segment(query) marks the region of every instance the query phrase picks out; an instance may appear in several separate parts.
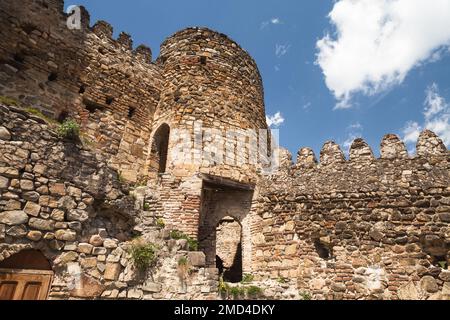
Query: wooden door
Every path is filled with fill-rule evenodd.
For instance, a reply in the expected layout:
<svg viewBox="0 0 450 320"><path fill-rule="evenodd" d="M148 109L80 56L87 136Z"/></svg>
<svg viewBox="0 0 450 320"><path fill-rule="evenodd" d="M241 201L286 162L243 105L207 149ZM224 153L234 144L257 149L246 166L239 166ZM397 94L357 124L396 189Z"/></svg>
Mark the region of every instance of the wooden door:
<svg viewBox="0 0 450 320"><path fill-rule="evenodd" d="M46 300L48 296L50 286L52 279L53 273L52 271L38 270L26 270L4 269L0 269L0 300Z"/></svg>

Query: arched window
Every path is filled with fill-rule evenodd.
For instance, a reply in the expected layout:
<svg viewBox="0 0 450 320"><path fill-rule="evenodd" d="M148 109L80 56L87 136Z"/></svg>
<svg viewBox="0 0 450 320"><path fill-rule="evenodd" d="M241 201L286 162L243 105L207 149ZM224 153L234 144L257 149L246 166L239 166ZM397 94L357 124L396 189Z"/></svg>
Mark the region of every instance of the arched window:
<svg viewBox="0 0 450 320"><path fill-rule="evenodd" d="M153 137L151 155L151 171L155 172L159 174L166 172L167 161L169 140L170 132L170 126L164 123L158 129Z"/></svg>

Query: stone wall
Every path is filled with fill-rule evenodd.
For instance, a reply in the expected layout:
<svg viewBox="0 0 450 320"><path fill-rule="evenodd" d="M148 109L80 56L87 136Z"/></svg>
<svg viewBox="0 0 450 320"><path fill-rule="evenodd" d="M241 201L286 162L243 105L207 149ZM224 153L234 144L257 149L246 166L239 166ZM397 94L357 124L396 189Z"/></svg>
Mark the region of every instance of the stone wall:
<svg viewBox="0 0 450 320"><path fill-rule="evenodd" d="M232 132L245 133L247 129L267 129L262 82L257 65L249 54L227 36L205 28L188 28L169 37L161 46L161 53L157 60L163 79L161 98L156 112L154 129L165 123L178 133L171 135L169 147L168 171L179 177L188 177L197 172L206 173L231 178L238 181L256 181L256 165L250 163L249 150L239 147L237 136L226 136ZM203 149L209 159L198 154L200 149L192 150L197 147L194 137L203 138ZM208 137L204 129L215 129L214 136ZM184 129L189 135L185 137L179 133ZM246 141L257 137L249 135ZM256 143L250 143L251 147L255 147ZM186 149L180 149L184 145Z"/></svg>
<svg viewBox="0 0 450 320"><path fill-rule="evenodd" d="M61 120L67 117L74 118L83 125L86 138L107 154L111 165L122 172L124 178L133 182L144 179L148 174L148 142L152 128L153 115L158 104L161 87L161 77L159 69L152 61L150 49L142 45L133 50L130 36L122 32L117 39L112 39L113 29L107 22L100 21L90 28L89 13L82 7L82 30L71 30L66 26L67 17L63 12L63 1L33 0L18 1L2 1L0 8L0 35L2 39L0 46L0 95L17 98L23 106L38 109L50 117Z"/></svg>
<svg viewBox="0 0 450 320"><path fill-rule="evenodd" d="M51 264L54 275L49 299L211 299L217 297L217 270L205 268L205 255L201 252L188 252L186 242L168 239L168 231L157 227L154 222L155 218L143 210L139 191L131 191L120 183L118 173L107 165L107 157L84 145L62 139L55 131L55 126L23 110L10 106L0 105L0 262L23 250L34 249L42 251ZM133 237L139 236L146 227L141 241L154 243L158 247L156 265L143 273L134 266L130 252ZM183 257L187 263L180 269L179 262Z"/></svg>
<svg viewBox="0 0 450 320"><path fill-rule="evenodd" d="M421 133L417 146L417 155L409 159L404 144L395 136L389 135L384 138L381 147L381 159L375 159L371 150L363 140L357 139L350 149L350 161L346 160L338 145L331 143L324 144L318 164L312 150L306 148L299 151L297 163L289 166L290 155L285 153L286 165L279 174L260 182L258 204L251 209L259 216L259 230L254 236L254 270L259 276L259 280L276 286L277 279L286 287L290 286L317 299L388 299L449 298L449 271L445 270L450 262L450 219L449 154L442 141L429 131ZM282 294L269 290L275 296Z"/></svg>

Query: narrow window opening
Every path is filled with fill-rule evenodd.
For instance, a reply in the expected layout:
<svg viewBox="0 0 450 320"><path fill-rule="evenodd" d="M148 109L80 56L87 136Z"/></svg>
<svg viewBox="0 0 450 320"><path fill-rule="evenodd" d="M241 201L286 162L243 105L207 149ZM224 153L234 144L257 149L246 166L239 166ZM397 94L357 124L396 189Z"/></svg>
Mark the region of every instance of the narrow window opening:
<svg viewBox="0 0 450 320"><path fill-rule="evenodd" d="M68 117L69 115L67 111L62 111L59 115L57 119L57 121L61 123L65 121Z"/></svg>
<svg viewBox="0 0 450 320"><path fill-rule="evenodd" d="M107 105L111 105L114 101L114 98L109 96L105 99L107 100L105 101Z"/></svg>
<svg viewBox="0 0 450 320"><path fill-rule="evenodd" d="M314 246L316 251L320 258L325 259L330 259L331 257L330 249L319 240L315 240L314 242Z"/></svg>
<svg viewBox="0 0 450 320"><path fill-rule="evenodd" d="M79 89L79 94L81 94L85 93L86 89L84 85L81 85Z"/></svg>
<svg viewBox="0 0 450 320"><path fill-rule="evenodd" d="M95 113L97 110L102 111L104 110L104 107L101 105L93 101L85 99L83 99L83 103L85 104L86 110L87 110L91 113Z"/></svg>
<svg viewBox="0 0 450 320"><path fill-rule="evenodd" d="M18 53L17 53L13 55L14 62L15 61L19 63L23 63L25 59L25 58L22 54Z"/></svg>
<svg viewBox="0 0 450 320"><path fill-rule="evenodd" d="M207 57L206 56L202 56L201 55L200 60L201 65L206 65L207 61Z"/></svg>
<svg viewBox="0 0 450 320"><path fill-rule="evenodd" d="M48 77L48 81L52 82L57 80L58 76L56 72L51 72Z"/></svg>
<svg viewBox="0 0 450 320"><path fill-rule="evenodd" d="M152 169L155 173L162 174L166 172L167 160L168 150L170 131L170 127L166 124L162 124L156 132L153 139L152 148L152 156L151 165Z"/></svg>
<svg viewBox="0 0 450 320"><path fill-rule="evenodd" d="M133 107L129 107L128 114L128 118L131 119L134 115L136 111L137 110Z"/></svg>

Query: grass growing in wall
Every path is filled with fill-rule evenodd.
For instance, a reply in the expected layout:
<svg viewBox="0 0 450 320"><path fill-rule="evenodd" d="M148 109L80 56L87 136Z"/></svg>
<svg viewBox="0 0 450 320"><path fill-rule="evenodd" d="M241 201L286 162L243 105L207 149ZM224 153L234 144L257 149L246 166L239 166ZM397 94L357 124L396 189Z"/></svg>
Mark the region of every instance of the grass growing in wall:
<svg viewBox="0 0 450 320"><path fill-rule="evenodd" d="M4 96L0 96L0 104L2 104L10 106L18 106L19 103L18 102L16 99Z"/></svg>
<svg viewBox="0 0 450 320"><path fill-rule="evenodd" d="M49 117L43 114L41 110L35 108L29 107L24 110L31 114L45 121L50 124L59 125L59 124L56 120Z"/></svg>
<svg viewBox="0 0 450 320"><path fill-rule="evenodd" d="M227 298L229 294L230 290L230 286L223 280L223 277L220 277L219 280L218 290L220 295L224 298Z"/></svg>
<svg viewBox="0 0 450 320"><path fill-rule="evenodd" d="M288 279L283 277L279 277L277 280L277 282L281 284L285 284L289 282L289 281Z"/></svg>
<svg viewBox="0 0 450 320"><path fill-rule="evenodd" d="M166 227L165 226L165 223L163 219L162 218L158 218L156 221L156 223L157 227L162 228Z"/></svg>
<svg viewBox="0 0 450 320"><path fill-rule="evenodd" d="M257 286L251 286L247 288L246 287L247 296L251 299L256 299L262 297L263 293L263 289Z"/></svg>
<svg viewBox="0 0 450 320"><path fill-rule="evenodd" d="M186 235L182 232L177 230L173 230L170 232L170 236L171 238L176 240L183 239L187 240L190 252L191 251L197 251L198 249L198 241L193 239Z"/></svg>
<svg viewBox="0 0 450 320"><path fill-rule="evenodd" d="M299 292L299 294L302 300L312 300L312 295L308 292Z"/></svg>
<svg viewBox="0 0 450 320"><path fill-rule="evenodd" d="M157 257L157 250L156 246L152 243L145 243L140 239L136 239L132 244L130 251L131 255L131 258L133 262L134 266L140 270L145 270L155 264Z"/></svg>
<svg viewBox="0 0 450 320"><path fill-rule="evenodd" d="M243 274L243 276L241 282L241 283L245 284L246 283L250 283L254 280L254 276L250 274Z"/></svg>
<svg viewBox="0 0 450 320"><path fill-rule="evenodd" d="M70 140L78 140L80 135L80 128L79 124L75 121L71 119L67 120L66 120L62 123L60 125L58 129L58 133L62 138Z"/></svg>

